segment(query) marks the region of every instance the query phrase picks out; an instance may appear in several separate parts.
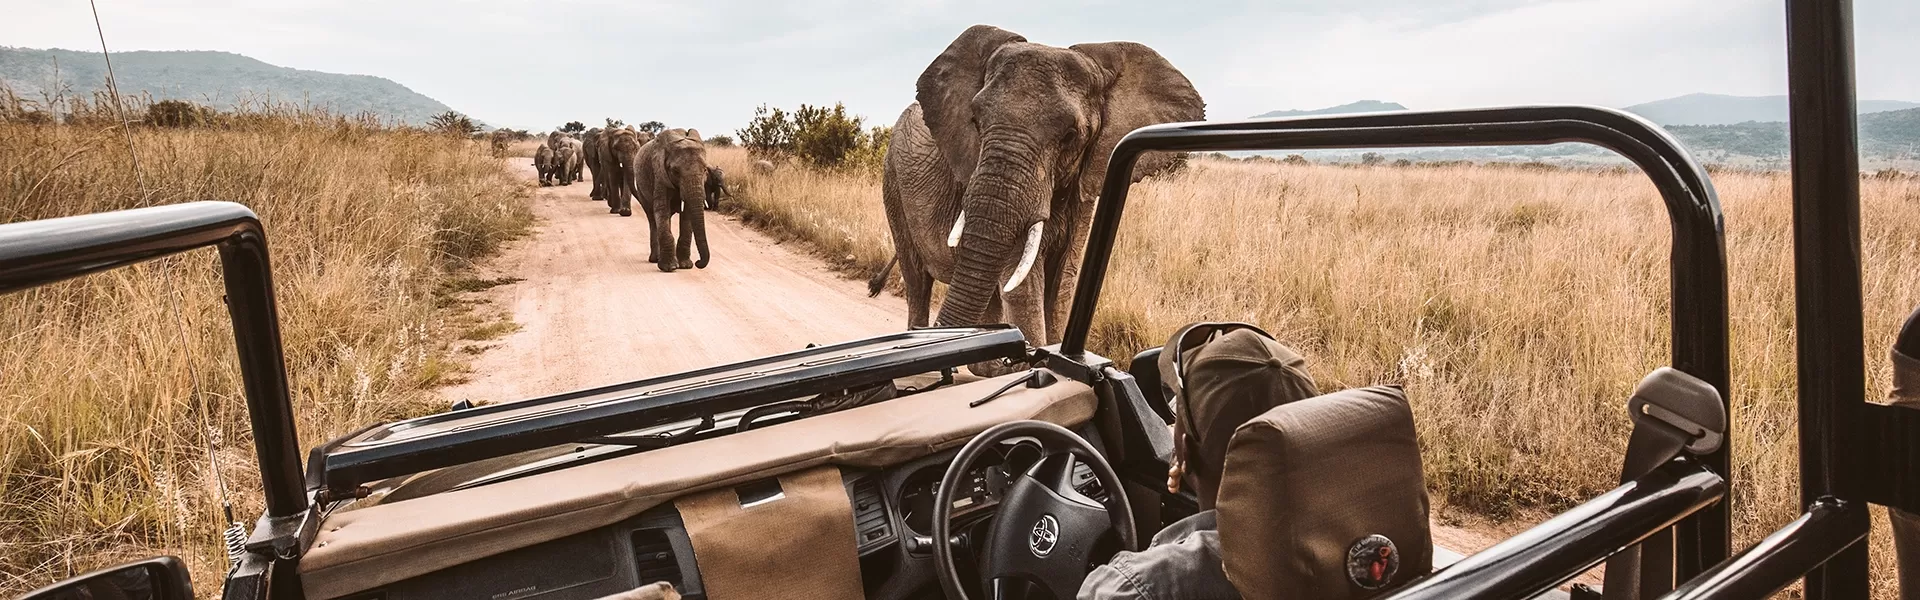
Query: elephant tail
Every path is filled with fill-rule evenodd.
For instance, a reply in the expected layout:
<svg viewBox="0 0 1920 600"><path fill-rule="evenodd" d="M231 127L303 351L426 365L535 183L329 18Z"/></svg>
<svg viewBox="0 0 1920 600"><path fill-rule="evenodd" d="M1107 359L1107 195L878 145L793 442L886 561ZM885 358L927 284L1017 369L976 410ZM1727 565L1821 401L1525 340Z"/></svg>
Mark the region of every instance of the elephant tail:
<svg viewBox="0 0 1920 600"><path fill-rule="evenodd" d="M870 278L868 283L869 297L877 297L885 288L889 278L899 258L897 253L889 261L879 273Z"/></svg>

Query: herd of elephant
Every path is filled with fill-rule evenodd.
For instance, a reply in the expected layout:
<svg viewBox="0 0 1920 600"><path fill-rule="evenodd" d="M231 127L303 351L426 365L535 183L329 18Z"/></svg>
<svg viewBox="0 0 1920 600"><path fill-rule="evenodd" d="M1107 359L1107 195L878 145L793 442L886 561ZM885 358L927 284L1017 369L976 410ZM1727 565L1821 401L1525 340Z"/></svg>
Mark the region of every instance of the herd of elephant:
<svg viewBox="0 0 1920 600"><path fill-rule="evenodd" d="M580 178L583 166L589 173L592 184L591 199L605 202L611 214L631 217L636 199L649 223L649 262L666 272L689 268L706 268L712 260L705 227L705 211L719 209L719 199L726 194L723 170L708 163L705 145L696 129L667 129L655 134L629 127L589 128L578 138L562 132L550 133L545 143L535 150L534 163L542 185L569 185ZM672 216L680 214L680 230L677 240L672 231ZM692 250L697 247L699 258L692 261Z"/></svg>
<svg viewBox="0 0 1920 600"><path fill-rule="evenodd" d="M1018 327L1035 347L1060 342L1109 156L1123 135L1146 125L1204 120L1206 105L1190 81L1157 51L1136 42L1083 43L1064 48L1028 42L1023 36L990 25L976 25L966 30L926 67L916 81L916 99L897 119L884 161L883 202L895 251L894 259L868 283L877 296L898 264L908 301L908 327L928 327L934 281L949 284L934 326L954 326L1004 321ZM639 199L648 216L660 269L686 268L689 234L699 241L701 268L707 264L701 181L711 190L721 174L708 166L697 132L670 129L655 137L626 128L586 131L582 155L594 178L594 199L606 199L611 213L629 214L629 196ZM1175 157L1151 152L1134 166L1133 181L1173 166ZM683 224L676 255L670 254L667 218L680 211ZM568 150L555 144L559 182L565 185ZM718 198L708 191L706 209Z"/></svg>

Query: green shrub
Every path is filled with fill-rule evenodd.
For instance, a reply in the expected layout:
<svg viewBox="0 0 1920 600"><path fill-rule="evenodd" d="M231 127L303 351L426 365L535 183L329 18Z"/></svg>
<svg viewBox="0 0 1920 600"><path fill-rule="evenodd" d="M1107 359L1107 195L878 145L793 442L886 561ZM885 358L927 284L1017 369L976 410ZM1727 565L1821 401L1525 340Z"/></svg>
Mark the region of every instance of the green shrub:
<svg viewBox="0 0 1920 600"><path fill-rule="evenodd" d="M149 125L180 128L205 126L210 123L215 112L211 109L191 102L178 100L165 100L148 105L145 121Z"/></svg>

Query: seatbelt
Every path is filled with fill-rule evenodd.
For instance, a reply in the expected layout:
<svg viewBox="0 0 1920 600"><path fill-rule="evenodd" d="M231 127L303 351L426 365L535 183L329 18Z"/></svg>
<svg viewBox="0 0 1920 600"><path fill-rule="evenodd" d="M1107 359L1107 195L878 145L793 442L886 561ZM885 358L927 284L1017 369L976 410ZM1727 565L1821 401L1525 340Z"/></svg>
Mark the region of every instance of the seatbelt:
<svg viewBox="0 0 1920 600"><path fill-rule="evenodd" d="M1727 422L1726 409L1717 390L1705 381L1671 367L1660 367L1641 380L1630 400L1628 409L1634 424L1627 447L1620 480L1623 484L1640 478L1684 452L1695 455L1709 454L1723 445ZM1673 588L1673 536L1670 528L1656 533L1637 545L1623 550L1609 558L1606 564L1602 596L1606 600L1635 600L1656 598ZM1643 571L1656 572L1655 576L1643 579Z"/></svg>

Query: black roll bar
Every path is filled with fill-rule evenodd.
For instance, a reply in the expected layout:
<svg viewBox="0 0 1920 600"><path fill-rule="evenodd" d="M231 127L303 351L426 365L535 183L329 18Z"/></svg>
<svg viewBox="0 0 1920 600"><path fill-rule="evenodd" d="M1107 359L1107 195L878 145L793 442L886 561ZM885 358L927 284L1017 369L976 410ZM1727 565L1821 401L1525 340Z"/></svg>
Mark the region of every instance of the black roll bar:
<svg viewBox="0 0 1920 600"><path fill-rule="evenodd" d="M1848 0L1789 0L1786 4L1789 98L1789 134L1794 222L1799 444L1802 506L1808 506L1824 497L1861 498L1859 486L1869 475L1855 447L1865 400L1865 372L1861 281L1859 183L1851 4ZM1805 590L1808 600L1868 597L1868 554L1864 544L1855 544L1807 572ZM1850 511L1832 517L1864 535L1869 525L1865 511Z"/></svg>
<svg viewBox="0 0 1920 600"><path fill-rule="evenodd" d="M1163 124L1142 128L1127 135L1114 149L1096 210L1060 353L1070 359L1087 360L1085 348L1131 184L1131 170L1141 154L1148 151L1284 150L1401 147L1524 145L1583 142L1611 149L1634 163L1649 176L1663 199L1670 221L1672 241L1670 263L1672 366L1710 383L1731 407L1728 336L1727 272L1721 206L1704 170L1669 134L1639 117L1613 109L1584 106L1536 106L1443 111L1378 113L1263 120ZM1731 517L1725 503L1705 508L1676 527L1677 575L1686 580L1727 557L1731 547ZM1731 482L1728 448L1700 458L1708 468Z"/></svg>
<svg viewBox="0 0 1920 600"><path fill-rule="evenodd" d="M1465 558L1389 596L1387 600L1424 600L1533 598L1594 567L1613 554L1636 543L1725 497L1726 481L1697 462L1671 461L1637 480L1629 482L1485 550Z"/></svg>
<svg viewBox="0 0 1920 600"><path fill-rule="evenodd" d="M1866 508L1859 504L1825 498L1814 504L1808 512L1738 556L1712 569L1663 596L1661 600L1756 599L1768 598L1800 577L1809 565L1816 565L1851 547L1857 547L1866 534L1865 530L1854 527L1854 521L1865 518Z"/></svg>
<svg viewBox="0 0 1920 600"><path fill-rule="evenodd" d="M219 247L227 302L231 318L269 517L295 516L308 509L299 459L299 446L292 413L265 234L255 213L243 205L226 202L197 202L0 225L0 293L13 292L209 246Z"/></svg>

